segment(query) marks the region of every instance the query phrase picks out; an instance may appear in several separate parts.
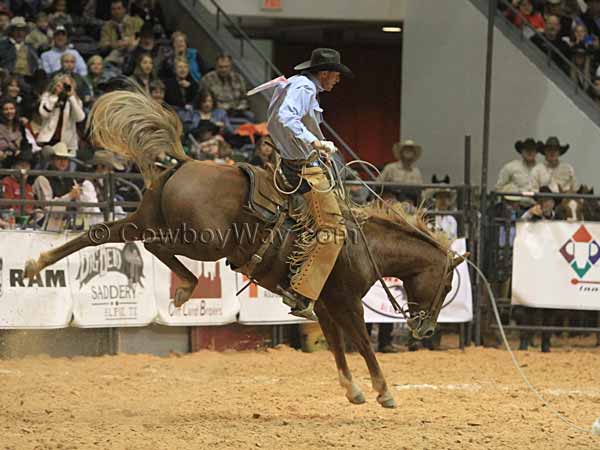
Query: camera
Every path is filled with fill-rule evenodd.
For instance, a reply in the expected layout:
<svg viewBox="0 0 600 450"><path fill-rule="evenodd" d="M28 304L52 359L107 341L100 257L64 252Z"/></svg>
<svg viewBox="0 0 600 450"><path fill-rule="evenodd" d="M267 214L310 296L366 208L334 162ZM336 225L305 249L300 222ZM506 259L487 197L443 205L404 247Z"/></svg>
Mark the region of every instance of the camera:
<svg viewBox="0 0 600 450"><path fill-rule="evenodd" d="M71 85L68 83L63 83L63 87L64 91L68 93L69 92L71 91Z"/></svg>

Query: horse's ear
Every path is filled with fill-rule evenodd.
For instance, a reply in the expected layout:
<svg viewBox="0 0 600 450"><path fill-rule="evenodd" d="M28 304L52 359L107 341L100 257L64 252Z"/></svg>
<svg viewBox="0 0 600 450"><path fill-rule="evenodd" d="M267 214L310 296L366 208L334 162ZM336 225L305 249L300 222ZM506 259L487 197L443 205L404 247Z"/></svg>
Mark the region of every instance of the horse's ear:
<svg viewBox="0 0 600 450"><path fill-rule="evenodd" d="M470 252L466 252L462 255L454 257L450 265L450 272L452 272L462 263L470 256Z"/></svg>

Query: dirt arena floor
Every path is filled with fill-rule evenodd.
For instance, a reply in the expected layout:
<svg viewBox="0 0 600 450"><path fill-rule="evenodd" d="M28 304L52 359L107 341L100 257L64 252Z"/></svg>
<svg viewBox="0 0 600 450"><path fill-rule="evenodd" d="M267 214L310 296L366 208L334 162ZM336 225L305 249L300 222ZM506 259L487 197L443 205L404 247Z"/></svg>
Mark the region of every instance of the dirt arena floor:
<svg viewBox="0 0 600 450"><path fill-rule="evenodd" d="M338 383L332 357L325 351L309 354L283 347L255 352L206 352L162 358L144 355L64 358L34 357L0 361L0 449L118 449L326 449L600 449L600 437L574 431L554 417L534 398L518 377L506 351L478 348L379 355L380 360L399 406L396 410L385 410L376 403L362 359L356 354L349 355L350 364L369 401L363 405L348 404ZM600 349L574 345L569 348L556 348L548 355L535 350L517 354L526 372L553 404L571 419L588 428L600 413Z"/></svg>

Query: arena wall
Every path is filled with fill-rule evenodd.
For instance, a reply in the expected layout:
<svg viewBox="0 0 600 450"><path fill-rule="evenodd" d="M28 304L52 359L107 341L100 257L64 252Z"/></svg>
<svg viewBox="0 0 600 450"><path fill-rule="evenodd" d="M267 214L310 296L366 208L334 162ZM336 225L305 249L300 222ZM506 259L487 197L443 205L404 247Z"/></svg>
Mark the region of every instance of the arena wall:
<svg viewBox="0 0 600 450"><path fill-rule="evenodd" d="M454 180L462 179L463 168L462 151L464 134L472 134L474 158L473 170L474 180L478 181L481 168L480 158L482 138L487 18L467 0L444 2L437 0L415 0L407 2L404 29L404 46L401 129L404 139L414 139L423 144L425 150L421 163L425 176L448 173ZM544 139L553 134L571 145L571 149L563 159L574 164L579 182L593 184L596 179L596 169L600 164L600 153L594 151L600 141L600 129L506 37L496 29L495 36L491 122L491 136L489 180L493 186L499 169L506 161L515 157L514 142L528 136Z"/></svg>

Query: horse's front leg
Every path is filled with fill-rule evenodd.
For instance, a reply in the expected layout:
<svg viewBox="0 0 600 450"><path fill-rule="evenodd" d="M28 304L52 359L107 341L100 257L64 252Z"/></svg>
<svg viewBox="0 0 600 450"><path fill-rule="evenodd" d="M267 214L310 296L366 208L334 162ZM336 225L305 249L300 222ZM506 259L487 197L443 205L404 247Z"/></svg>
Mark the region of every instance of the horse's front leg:
<svg viewBox="0 0 600 450"><path fill-rule="evenodd" d="M37 259L31 259L26 262L25 273L25 278L32 278L45 268L70 255L86 247L100 245L106 243L113 243L139 240L141 230L133 222L133 215L127 218L113 222L103 223L94 226L77 237L54 249L41 253Z"/></svg>
<svg viewBox="0 0 600 450"><path fill-rule="evenodd" d="M365 403L365 398L363 393L353 380L345 355L343 337L339 328L333 321L330 315L322 301L317 301L315 305L315 311L319 319L319 323L327 341L330 349L333 353L338 371L340 385L346 390L346 396L351 403L356 404L361 404Z"/></svg>
<svg viewBox="0 0 600 450"><path fill-rule="evenodd" d="M350 336L367 365L370 374L373 387L378 394L377 400L383 407L390 408L396 408L396 403L388 387L384 376L371 346L364 320L364 312L360 299L346 297L342 299L336 299L336 302L329 302L327 305L332 318L342 329L346 333Z"/></svg>

